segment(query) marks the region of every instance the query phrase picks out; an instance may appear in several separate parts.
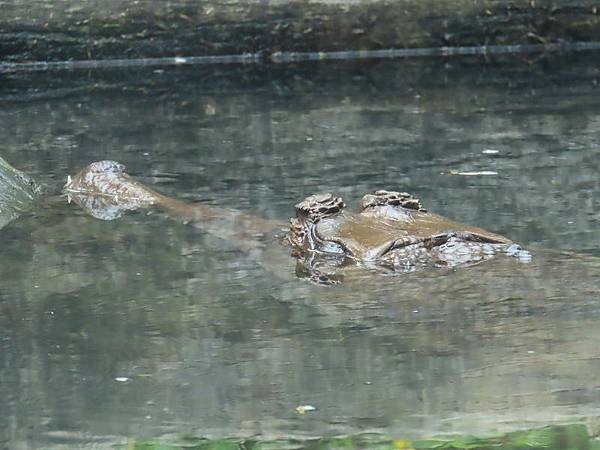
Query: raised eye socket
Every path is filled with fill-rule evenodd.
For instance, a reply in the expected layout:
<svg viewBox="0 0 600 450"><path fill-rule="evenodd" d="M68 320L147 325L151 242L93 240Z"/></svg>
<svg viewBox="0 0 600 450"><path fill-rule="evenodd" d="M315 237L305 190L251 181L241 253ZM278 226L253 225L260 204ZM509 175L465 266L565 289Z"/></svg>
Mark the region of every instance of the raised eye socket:
<svg viewBox="0 0 600 450"><path fill-rule="evenodd" d="M323 218L340 212L345 206L344 202L340 197L336 197L331 194L321 194L307 197L301 202L296 205L296 215L300 218L307 218L315 222Z"/></svg>
<svg viewBox="0 0 600 450"><path fill-rule="evenodd" d="M400 206L409 209L425 212L419 200L406 192L400 192L380 190L372 194L368 194L364 196L360 204L362 210L372 207L389 205L392 206Z"/></svg>

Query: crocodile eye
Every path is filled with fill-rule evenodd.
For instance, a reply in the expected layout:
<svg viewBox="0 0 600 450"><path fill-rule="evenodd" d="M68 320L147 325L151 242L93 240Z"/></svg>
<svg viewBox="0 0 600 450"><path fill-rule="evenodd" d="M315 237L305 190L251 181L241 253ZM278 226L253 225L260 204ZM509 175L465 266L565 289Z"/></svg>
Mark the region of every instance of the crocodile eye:
<svg viewBox="0 0 600 450"><path fill-rule="evenodd" d="M421 205L419 201L418 200L410 199L411 200L407 200L402 206L409 209L419 210L421 209Z"/></svg>

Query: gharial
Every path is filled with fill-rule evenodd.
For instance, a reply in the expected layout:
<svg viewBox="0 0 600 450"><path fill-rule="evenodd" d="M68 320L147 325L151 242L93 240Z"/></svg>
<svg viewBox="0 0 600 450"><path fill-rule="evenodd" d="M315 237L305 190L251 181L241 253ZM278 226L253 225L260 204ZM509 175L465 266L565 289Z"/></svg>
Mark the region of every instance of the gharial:
<svg viewBox="0 0 600 450"><path fill-rule="evenodd" d="M426 210L418 199L405 192L379 190L363 197L356 212L350 212L341 198L329 193L309 196L294 206L297 213L279 239L291 249L291 255L298 260L297 272L316 282L327 284L341 281L343 267L356 266L391 273L410 272L425 268L466 266L478 263L500 254L515 256L524 261L530 260L530 254L506 237L475 227L459 223ZM64 190L69 198L94 217L110 220L121 216L124 211L148 208L158 208L172 215L204 224L212 232L226 239L234 240L240 248L251 249L258 245L267 245L262 237L283 228L280 222L263 219L240 211L178 200L159 193L126 174L123 164L112 161L99 161L89 165L67 180Z"/></svg>

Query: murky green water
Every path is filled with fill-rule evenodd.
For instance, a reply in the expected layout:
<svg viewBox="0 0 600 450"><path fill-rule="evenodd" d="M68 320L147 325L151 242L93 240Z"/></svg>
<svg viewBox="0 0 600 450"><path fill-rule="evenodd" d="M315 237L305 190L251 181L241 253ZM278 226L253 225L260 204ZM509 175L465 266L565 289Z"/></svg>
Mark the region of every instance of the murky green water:
<svg viewBox="0 0 600 450"><path fill-rule="evenodd" d="M600 234L600 108L598 59L588 55L577 60L478 65L467 61L310 66L269 71L243 68L25 75L6 75L0 90L0 156L46 185L47 200L0 230L0 445L9 448L103 448L126 440L188 435L213 437L310 438L375 432L398 438L426 438L442 433L492 434L559 423L585 422L593 434L600 416ZM318 287L295 277L293 261L274 254L250 254L193 226L158 214L133 213L111 223L93 219L58 195L67 175L100 158L122 161L133 175L171 196L241 209L267 218L286 220L298 200L313 192L334 191L352 205L365 193L382 187L415 193L430 210L510 236L535 254L530 265L503 258L473 268L385 277L363 276L335 288ZM479 176L450 175L451 171L493 171L497 175ZM317 410L299 415L299 405L313 405Z"/></svg>

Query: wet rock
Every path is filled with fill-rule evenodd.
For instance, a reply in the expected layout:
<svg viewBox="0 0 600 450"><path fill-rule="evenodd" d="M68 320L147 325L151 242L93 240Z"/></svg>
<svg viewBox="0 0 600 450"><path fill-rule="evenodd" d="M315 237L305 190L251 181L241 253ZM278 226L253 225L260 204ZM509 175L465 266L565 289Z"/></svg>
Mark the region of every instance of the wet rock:
<svg viewBox="0 0 600 450"><path fill-rule="evenodd" d="M461 0L449 2L413 0L402 1L402 7L388 0L360 1L296 1L292 2L179 0L171 1L153 0L141 2L107 2L100 0L68 0L58 3L51 0L17 0L10 2L1 2L0 32L0 54L4 61L50 61L148 58L182 56L255 54L265 61L278 52L313 52L456 46L521 44L600 40L600 20L595 2L586 0L549 2L482 0Z"/></svg>

